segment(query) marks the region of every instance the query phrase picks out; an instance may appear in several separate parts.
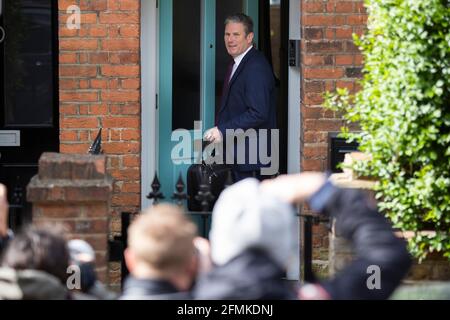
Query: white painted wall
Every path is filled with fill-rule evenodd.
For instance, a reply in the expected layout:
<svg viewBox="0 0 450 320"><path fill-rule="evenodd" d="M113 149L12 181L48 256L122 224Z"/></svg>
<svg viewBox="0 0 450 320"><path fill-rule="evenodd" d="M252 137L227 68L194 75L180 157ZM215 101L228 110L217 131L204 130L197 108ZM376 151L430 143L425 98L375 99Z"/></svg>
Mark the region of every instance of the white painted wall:
<svg viewBox="0 0 450 320"><path fill-rule="evenodd" d="M290 65L288 72L288 173L296 173L300 171L300 127L301 121L300 104L301 72L300 67L291 67ZM290 0L289 17L289 40L300 40L301 25L300 24L300 11L301 9L300 0Z"/></svg>
<svg viewBox="0 0 450 320"><path fill-rule="evenodd" d="M144 208L152 204L146 197L151 190L151 184L157 164L157 160L158 140L157 135L158 131L157 122L156 98L158 77L158 14L156 6L157 0L146 0L141 2L141 132L142 136L141 143L141 207Z"/></svg>
<svg viewBox="0 0 450 320"><path fill-rule="evenodd" d="M296 173L300 172L300 130L301 118L300 107L301 73L300 66L296 67L289 66L288 75L288 166L288 173ZM301 6L300 0L290 0L289 5L289 40L300 40L301 34L301 26L300 22ZM287 275L287 279L292 280L300 280L300 250L301 246L300 241L300 218L298 217L296 221L295 232L295 236L297 240L294 257L288 268Z"/></svg>

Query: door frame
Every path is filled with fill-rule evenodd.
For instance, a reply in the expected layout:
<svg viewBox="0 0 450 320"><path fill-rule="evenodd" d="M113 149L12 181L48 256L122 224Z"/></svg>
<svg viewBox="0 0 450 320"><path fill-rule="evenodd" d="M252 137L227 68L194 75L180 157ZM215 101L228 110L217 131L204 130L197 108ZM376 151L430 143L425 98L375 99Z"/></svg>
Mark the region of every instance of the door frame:
<svg viewBox="0 0 450 320"><path fill-rule="evenodd" d="M301 132L300 128L301 120L301 89L301 70L300 66L295 67L289 66L288 69L288 112L287 163L287 173L297 173L301 171L300 166L301 138ZM300 233L304 231L301 228L301 222L300 217L296 216L295 240L297 238L296 248L292 262L288 267L286 277L289 280L294 280L299 281L301 278L300 270L301 256L301 240ZM301 40L301 0L289 0L289 40Z"/></svg>
<svg viewBox="0 0 450 320"><path fill-rule="evenodd" d="M143 209L149 206L152 202L145 197L151 192L151 185L158 163L157 151L159 148L159 126L156 120L158 116L157 111L157 95L159 74L158 57L158 44L159 20L157 4L158 0L141 1L141 42L140 46L141 52L141 208Z"/></svg>
<svg viewBox="0 0 450 320"><path fill-rule="evenodd" d="M296 173L300 172L301 134L300 126L301 122L301 85L301 70L300 66L294 67L289 65L288 70L288 142L288 154L287 173ZM289 0L289 40L301 40L301 5L300 0Z"/></svg>
<svg viewBox="0 0 450 320"><path fill-rule="evenodd" d="M151 184L158 166L159 132L157 103L158 99L157 94L159 90L159 18L157 4L158 0L147 0L141 2L141 111L141 208L145 208L151 205L151 201L145 197L151 192ZM301 72L300 67L289 67L288 74L288 118L287 165L288 173L295 173L300 171L301 131L300 132L301 117L300 106ZM301 40L300 9L300 0L289 0L289 39ZM300 250L301 246L300 239L301 227L300 220L296 219L296 236L298 240L295 252L295 257L288 268L287 279L297 281L301 279L300 270ZM203 100L201 105L205 105Z"/></svg>

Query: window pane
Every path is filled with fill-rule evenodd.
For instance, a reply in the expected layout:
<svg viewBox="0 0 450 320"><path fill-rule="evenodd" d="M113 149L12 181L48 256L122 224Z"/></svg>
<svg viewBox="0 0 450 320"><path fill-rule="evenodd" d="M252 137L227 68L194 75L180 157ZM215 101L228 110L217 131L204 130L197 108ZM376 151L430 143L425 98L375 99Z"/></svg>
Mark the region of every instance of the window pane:
<svg viewBox="0 0 450 320"><path fill-rule="evenodd" d="M4 23L7 36L4 43L4 72L5 126L51 126L53 122L53 66L52 47L53 43L52 34L52 17L51 0L32 1L22 0L20 1L3 1L4 7Z"/></svg>
<svg viewBox="0 0 450 320"><path fill-rule="evenodd" d="M173 1L173 61L172 120L172 129L184 128L189 130L194 128L194 121L200 120L200 36L201 26L200 22L201 14L201 4L200 0Z"/></svg>
<svg viewBox="0 0 450 320"><path fill-rule="evenodd" d="M271 1L270 8L270 30L271 48L273 69L276 77L279 79L280 77L280 59L281 37L280 14L280 1Z"/></svg>

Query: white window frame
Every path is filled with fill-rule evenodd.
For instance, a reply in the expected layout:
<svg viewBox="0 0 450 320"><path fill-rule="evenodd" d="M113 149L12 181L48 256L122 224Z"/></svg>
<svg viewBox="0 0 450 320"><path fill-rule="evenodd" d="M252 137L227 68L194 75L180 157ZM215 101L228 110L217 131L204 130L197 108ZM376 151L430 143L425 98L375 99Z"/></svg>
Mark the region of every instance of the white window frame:
<svg viewBox="0 0 450 320"><path fill-rule="evenodd" d="M152 202L145 197L151 192L151 186L157 166L157 153L159 142L158 135L157 108L158 72L158 29L159 21L158 17L157 0L146 0L141 2L141 102L141 208L147 208Z"/></svg>

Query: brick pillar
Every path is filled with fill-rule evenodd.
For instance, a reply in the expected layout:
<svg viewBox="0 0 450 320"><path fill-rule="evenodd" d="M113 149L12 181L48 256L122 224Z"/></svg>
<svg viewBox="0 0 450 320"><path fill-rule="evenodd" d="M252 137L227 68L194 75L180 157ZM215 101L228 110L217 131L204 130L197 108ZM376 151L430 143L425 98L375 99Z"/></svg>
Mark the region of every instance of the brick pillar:
<svg viewBox="0 0 450 320"><path fill-rule="evenodd" d="M80 155L73 155L53 153L44 153L39 160L39 169L38 174L32 178L27 188L27 200L33 204L33 224L54 223L60 223L66 226L68 230L67 236L71 239L76 238L85 240L92 245L96 253L96 266L100 280L106 283L108 278L107 273L107 253L109 226L110 200L112 189L112 180L106 173L106 156Z"/></svg>

